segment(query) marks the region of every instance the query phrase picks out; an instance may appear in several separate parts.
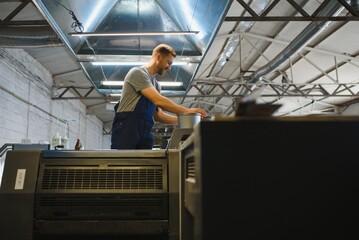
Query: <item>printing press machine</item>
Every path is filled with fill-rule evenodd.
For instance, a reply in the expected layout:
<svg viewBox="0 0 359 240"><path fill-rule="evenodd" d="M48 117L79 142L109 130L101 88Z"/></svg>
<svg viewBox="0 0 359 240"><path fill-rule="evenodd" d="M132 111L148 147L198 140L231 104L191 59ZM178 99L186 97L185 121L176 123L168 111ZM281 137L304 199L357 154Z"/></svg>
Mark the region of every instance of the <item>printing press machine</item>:
<svg viewBox="0 0 359 240"><path fill-rule="evenodd" d="M66 150L46 150L40 149L7 151L0 191L0 239L13 240L43 240L47 239L76 240L81 239L92 240L99 239L103 240L126 239L145 240L158 239L179 240L179 227L179 182L179 154L178 145L190 135L192 129L180 129L175 131L166 150L88 150L84 151Z"/></svg>
<svg viewBox="0 0 359 240"><path fill-rule="evenodd" d="M181 181L180 187L181 219L180 229L181 239L190 240L225 239L258 240L269 239L312 240L319 239L353 239L358 237L359 211L359 163L357 150L359 146L359 117L319 116L307 117L244 117L219 119L212 121L202 122L194 128L193 132L180 147Z"/></svg>

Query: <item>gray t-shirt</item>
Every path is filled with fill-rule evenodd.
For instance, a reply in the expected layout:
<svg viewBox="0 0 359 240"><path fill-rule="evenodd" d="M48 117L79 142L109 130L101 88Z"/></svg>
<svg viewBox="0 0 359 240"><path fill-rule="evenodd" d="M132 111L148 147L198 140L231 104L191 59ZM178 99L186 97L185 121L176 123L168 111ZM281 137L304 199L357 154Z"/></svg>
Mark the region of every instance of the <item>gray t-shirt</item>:
<svg viewBox="0 0 359 240"><path fill-rule="evenodd" d="M124 84L122 90L122 95L116 112L128 112L133 111L137 103L142 95L140 91L143 89L153 86L153 82L154 82L157 90L160 91L160 88L157 80L148 73L144 66L139 67L135 67L129 70L129 71L126 75L124 80Z"/></svg>

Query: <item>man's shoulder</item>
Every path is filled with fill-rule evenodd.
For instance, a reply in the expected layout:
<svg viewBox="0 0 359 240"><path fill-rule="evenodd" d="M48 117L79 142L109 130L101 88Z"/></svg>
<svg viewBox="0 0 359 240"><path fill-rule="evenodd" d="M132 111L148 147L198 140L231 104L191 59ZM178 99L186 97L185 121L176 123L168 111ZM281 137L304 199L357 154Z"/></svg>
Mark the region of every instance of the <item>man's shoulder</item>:
<svg viewBox="0 0 359 240"><path fill-rule="evenodd" d="M134 67L132 67L129 71L127 75L128 76L134 77L138 77L145 78L147 76L145 71L142 67L138 66Z"/></svg>
<svg viewBox="0 0 359 240"><path fill-rule="evenodd" d="M135 87L136 90L140 90L151 85L151 82L149 77L145 70L144 71L143 67L137 66L132 68L131 68L125 78L125 82L127 82L134 87Z"/></svg>
<svg viewBox="0 0 359 240"><path fill-rule="evenodd" d="M132 67L129 71L129 72L134 73L140 72L143 73L145 72L143 68L144 67L138 66L134 66L136 67Z"/></svg>

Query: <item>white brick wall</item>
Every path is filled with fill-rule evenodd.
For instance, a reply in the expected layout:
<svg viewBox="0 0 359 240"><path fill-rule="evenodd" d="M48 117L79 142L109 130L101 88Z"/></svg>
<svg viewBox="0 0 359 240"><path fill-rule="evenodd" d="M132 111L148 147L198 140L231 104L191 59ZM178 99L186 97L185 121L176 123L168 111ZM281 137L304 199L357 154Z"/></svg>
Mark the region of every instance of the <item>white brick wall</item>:
<svg viewBox="0 0 359 240"><path fill-rule="evenodd" d="M86 115L86 106L78 100L51 100L51 93L52 79L51 74L29 55L25 51L18 49L8 49L0 48L0 147L7 143L21 143L21 139L30 139L32 143L39 143L39 141L47 141L51 142L53 136L57 131L62 137L66 132L66 125L64 120L67 120L69 125L69 143L70 149L74 147L77 138L79 137L85 149L110 149L110 136L104 135L102 131L103 123L96 117L92 115Z"/></svg>

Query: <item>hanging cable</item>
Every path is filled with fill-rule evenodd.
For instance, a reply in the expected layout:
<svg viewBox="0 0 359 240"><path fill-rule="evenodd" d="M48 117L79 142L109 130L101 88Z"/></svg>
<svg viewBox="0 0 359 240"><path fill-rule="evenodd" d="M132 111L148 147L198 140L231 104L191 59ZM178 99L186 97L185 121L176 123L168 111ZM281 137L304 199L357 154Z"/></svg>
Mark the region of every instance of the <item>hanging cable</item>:
<svg viewBox="0 0 359 240"><path fill-rule="evenodd" d="M95 51L91 44L90 43L87 39L86 37L85 40L89 49L93 52L95 62L96 60L96 56L97 56ZM104 71L103 66L100 65L101 72L103 76L105 81L106 81L108 80Z"/></svg>
<svg viewBox="0 0 359 240"><path fill-rule="evenodd" d="M79 21L74 12L59 2L57 1L58 4L62 6L62 7L68 11L74 21L71 25L71 28L73 28L74 32L81 33L84 31L84 28L81 22ZM96 53L90 42L85 37L85 41L89 49L93 52L94 58L96 61ZM102 66L100 66L102 75L103 75L105 81L106 80L107 82L107 78L105 74L104 70Z"/></svg>
<svg viewBox="0 0 359 240"><path fill-rule="evenodd" d="M73 28L74 32L81 33L84 31L84 28L82 24L77 18L74 12L59 2L57 0L57 3L68 11L74 21L71 25L71 28Z"/></svg>

